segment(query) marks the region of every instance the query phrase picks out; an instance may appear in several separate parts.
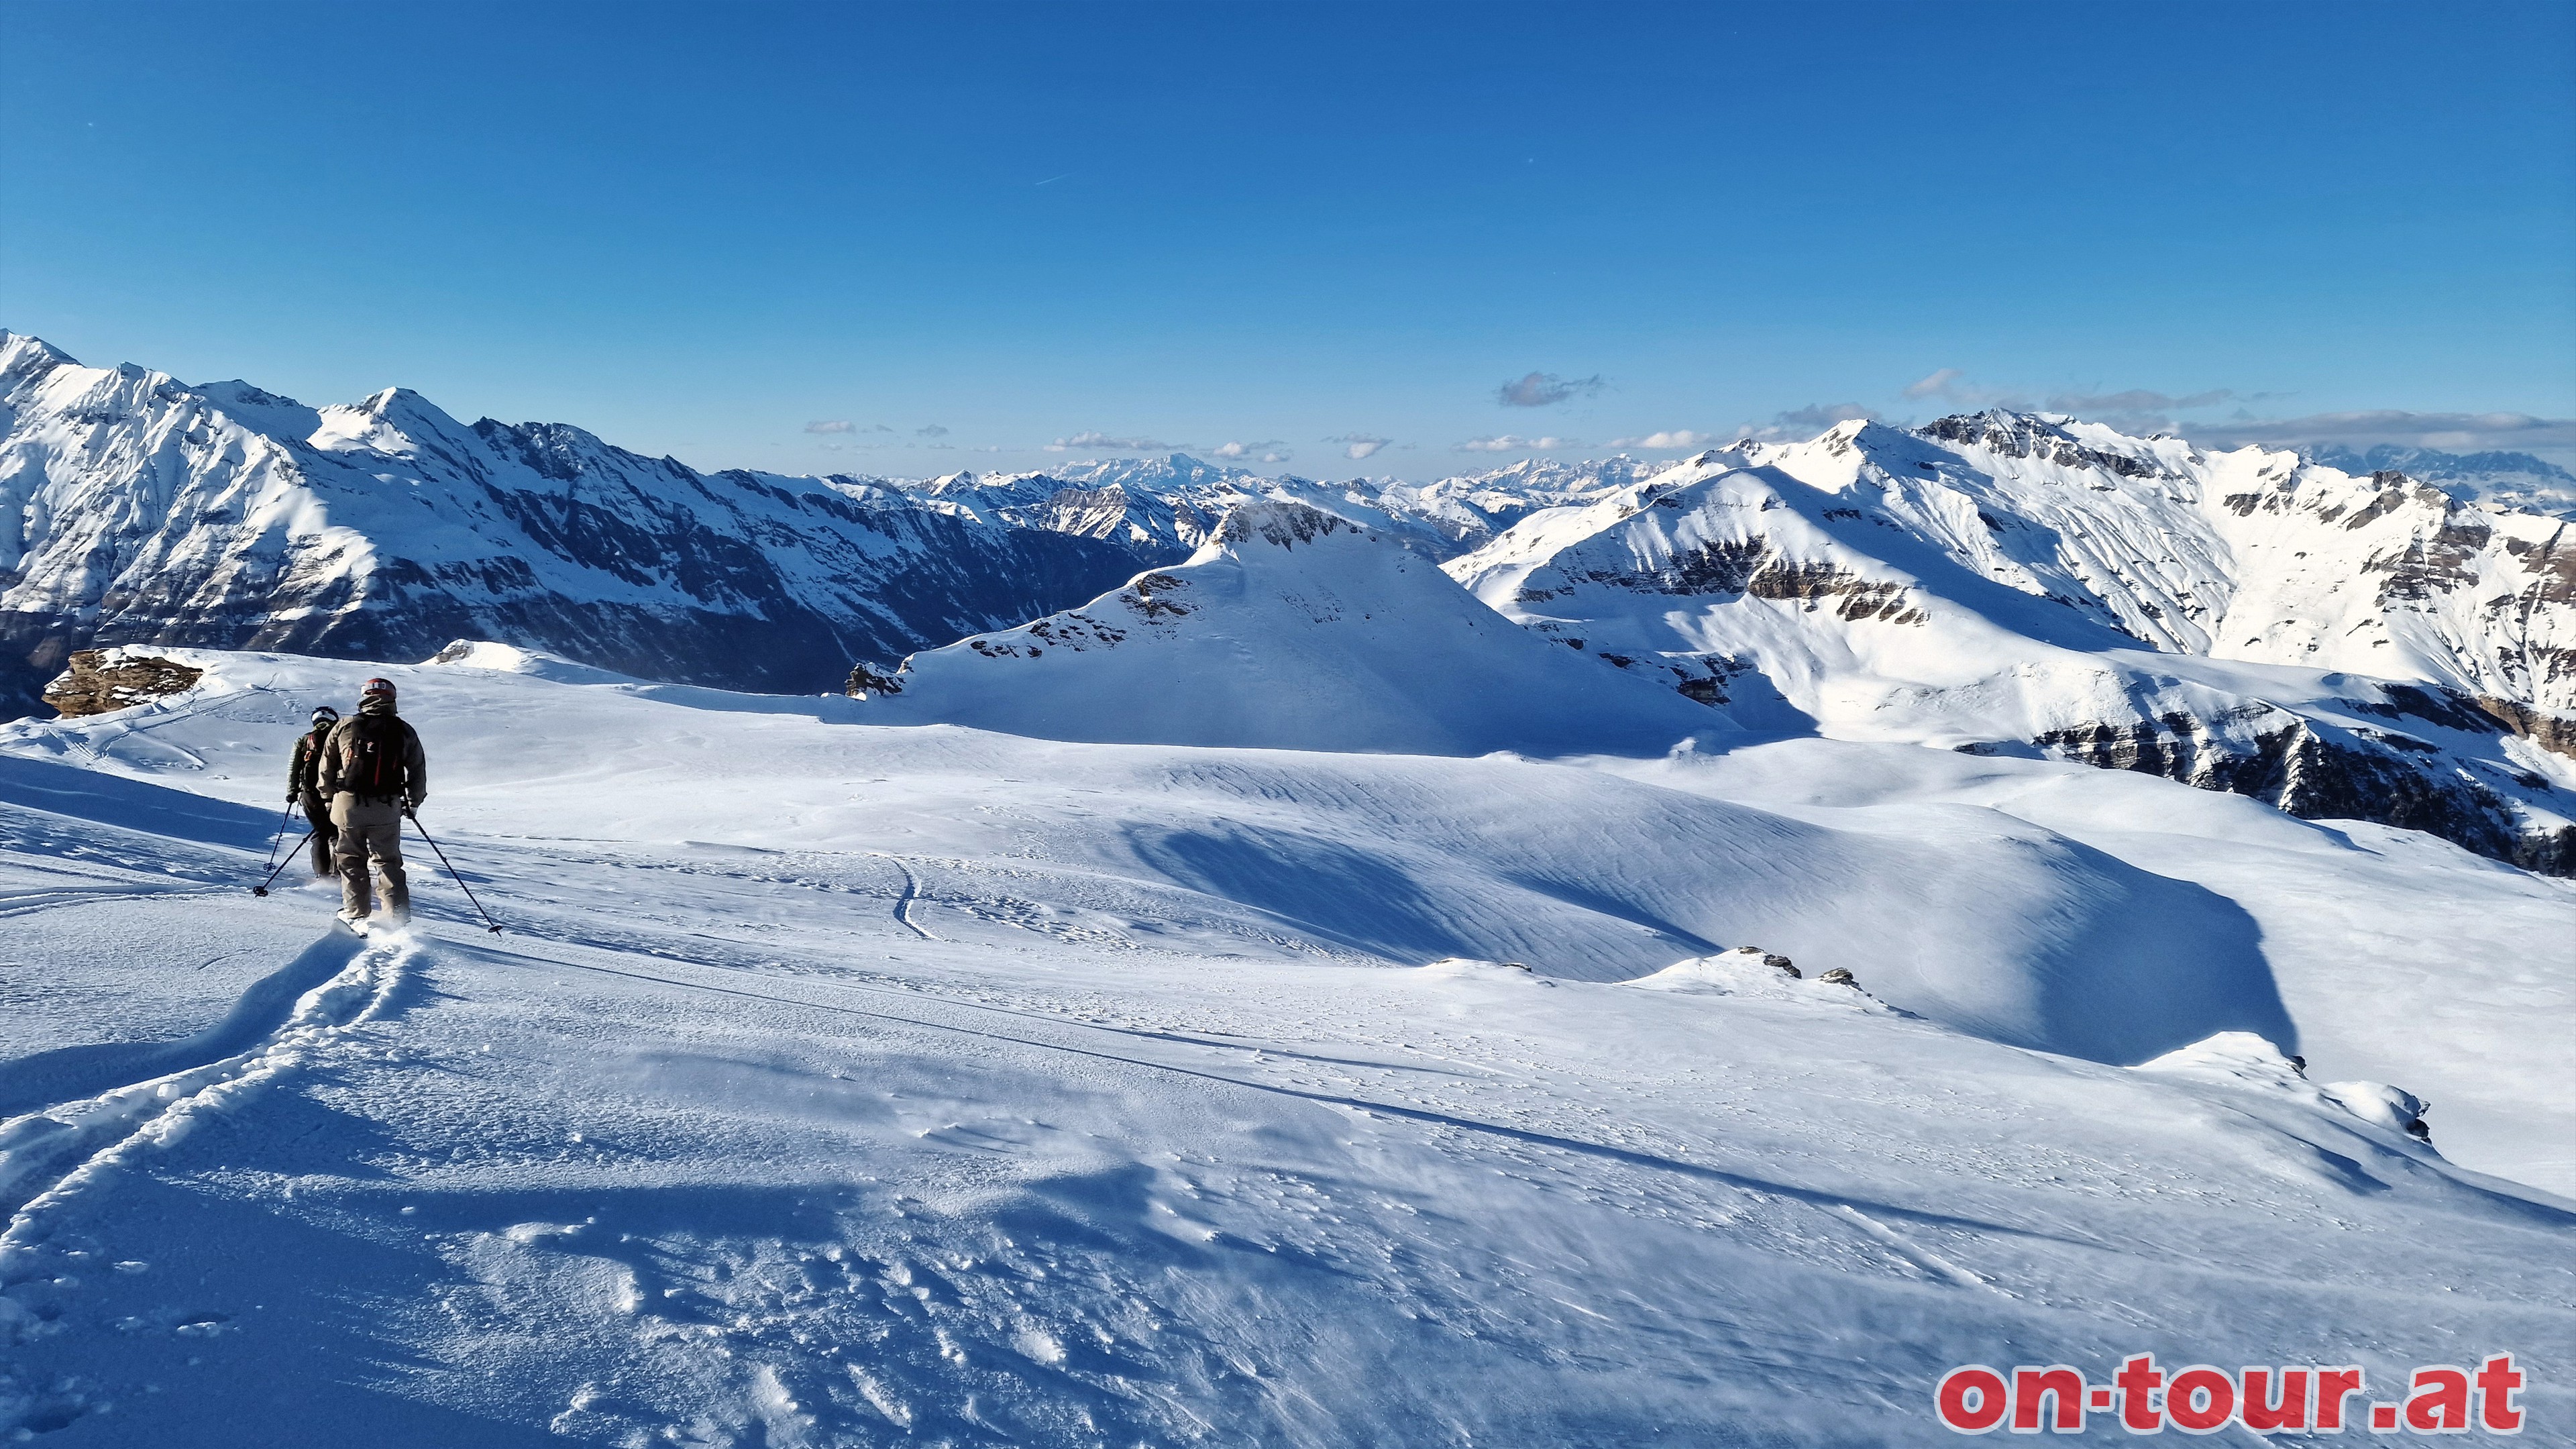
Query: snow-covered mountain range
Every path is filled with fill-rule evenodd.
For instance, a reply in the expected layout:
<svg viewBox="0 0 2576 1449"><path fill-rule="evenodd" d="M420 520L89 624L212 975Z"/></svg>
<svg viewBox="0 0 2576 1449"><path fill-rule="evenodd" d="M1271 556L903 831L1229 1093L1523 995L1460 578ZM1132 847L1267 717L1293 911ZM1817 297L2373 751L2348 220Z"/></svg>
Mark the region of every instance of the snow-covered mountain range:
<svg viewBox="0 0 2576 1449"><path fill-rule="evenodd" d="M1982 753L2041 752L2251 794L2309 818L2366 818L2434 831L2485 854L2558 874L2576 868L2576 540L2564 520L2470 505L2396 472L2358 478L2281 452L2206 453L2179 439L2134 440L2095 424L1998 412L1942 420L1914 433L1849 422L1808 443L1715 451L1589 505L1545 511L1447 566L1492 606L1539 632L1628 668L1655 671L1756 729L1811 728L1839 738L1892 739Z"/></svg>
<svg viewBox="0 0 2576 1449"><path fill-rule="evenodd" d="M86 368L36 339L0 333L0 514L14 525L0 530L0 708L20 714L73 650L130 642L273 648L336 656L423 657L460 635L518 640L653 677L787 692L836 686L854 659L886 657L1027 619L1115 584L1137 566L1130 550L1067 531L980 526L864 483L735 471L708 473L633 454L566 425L458 422L415 393L391 388L354 405L314 409L236 381L192 386L140 367Z"/></svg>
<svg viewBox="0 0 2576 1449"><path fill-rule="evenodd" d="M2042 754L2246 794L2307 818L2359 818L2427 830L2492 857L2556 875L2576 871L2576 546L2564 519L2467 502L2396 471L2357 476L2280 451L2206 452L2179 438L2140 439L2069 418L1998 412L1943 419L1913 432L1851 421L1803 444L1745 443L1656 470L1623 458L1577 470L1543 463L1421 487L1210 476L1186 458L1123 465L1073 519L1064 475L938 479L923 495L1007 525L1066 527L1199 554L1088 607L922 656L884 717L940 718L1076 739L1280 744L1278 732L1247 717L1331 671L1306 654L1327 633L1354 694L1325 713L1343 725L1425 692L1482 700L1498 722L1534 697L1599 701L1594 748L1610 748L1620 692L1458 656L1437 646L1436 604L1406 606L1422 642L1399 681L1339 651L1362 637L1303 603L1350 587L1341 552L1269 548L1217 535L1228 507L1312 509L1342 518L1361 536L1432 556L1490 607L1541 637L1673 690L1713 712L1703 728L1899 741L1982 754ZM1229 601L1258 596L1265 622L1187 618L1181 589L1197 568L1218 569ZM1140 712L1128 671L1149 656L1155 708ZM995 666L1054 647L1046 666ZM1348 735L1318 718L1316 741Z"/></svg>
<svg viewBox="0 0 2576 1449"><path fill-rule="evenodd" d="M886 715L993 722L1069 738L1296 744L1278 685L1293 679L1346 745L1366 718L1389 728L1373 749L1587 741L1528 720L1601 704L1595 748L1635 746L1627 682L1652 679L1715 729L1900 741L1978 753L2044 754L2245 793L2311 818L2361 818L2429 830L2492 857L2563 875L2576 860L2576 541L2565 518L2470 500L2398 470L2357 473L2288 451L2213 451L2051 415L1988 411L1905 430L1848 422L1805 444L1744 443L1675 463L1535 461L1429 483L1272 477L1176 455L920 480L699 471L629 453L565 425L459 423L402 389L319 411L236 382L191 387L137 367L83 368L35 339L0 335L0 515L0 652L15 714L79 647L155 643L423 658L456 637L493 638L656 679L788 692L896 680ZM1391 551L1438 563L1477 600L1568 654L1492 649L1429 663L1462 596L1432 602L1417 571L1371 630L1430 651L1363 666L1310 603L1395 577ZM1351 526L1316 546L1277 550L1224 523L1245 506L1313 511ZM1186 618L1138 572L1231 579L1247 612ZM992 662L1081 624L1125 630L1136 643L997 672ZM1188 711L1254 679L1261 689L1228 712ZM1136 701L1126 662L1150 656L1155 699ZM2456 480L2496 461L2424 456Z"/></svg>

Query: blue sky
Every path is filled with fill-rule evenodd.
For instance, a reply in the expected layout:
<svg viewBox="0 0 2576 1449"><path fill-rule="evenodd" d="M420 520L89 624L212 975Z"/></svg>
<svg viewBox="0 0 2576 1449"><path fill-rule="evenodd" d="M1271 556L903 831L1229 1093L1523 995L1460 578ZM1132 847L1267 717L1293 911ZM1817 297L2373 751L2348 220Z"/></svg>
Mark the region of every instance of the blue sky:
<svg viewBox="0 0 2576 1449"><path fill-rule="evenodd" d="M0 322L97 363L133 360L195 381L239 376L319 404L407 384L459 415L562 421L692 464L908 474L1023 467L1153 444L1281 457L1264 471L1430 477L1543 451L1570 456L1810 425L1857 409L1903 420L2004 400L2221 434L2576 450L2576 6L1864 4L1624 6L1176 4L1004 6L142 3L0 0Z"/></svg>

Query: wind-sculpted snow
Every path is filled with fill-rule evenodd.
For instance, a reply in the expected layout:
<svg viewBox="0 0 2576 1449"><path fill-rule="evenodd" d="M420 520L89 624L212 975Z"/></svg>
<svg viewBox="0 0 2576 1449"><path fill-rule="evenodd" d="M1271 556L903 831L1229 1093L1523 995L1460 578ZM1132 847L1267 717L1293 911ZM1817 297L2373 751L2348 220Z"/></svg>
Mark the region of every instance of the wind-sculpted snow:
<svg viewBox="0 0 2576 1449"><path fill-rule="evenodd" d="M891 723L950 722L1056 739L1468 755L1506 749L1541 754L1607 750L1655 754L1730 726L1720 714L1544 642L1484 607L1429 561L1377 533L1300 503L1261 501L1233 508L1207 544L1182 564L1145 574L1080 608L913 656L887 689L871 691L869 718Z"/></svg>
<svg viewBox="0 0 2576 1449"><path fill-rule="evenodd" d="M2302 816L2370 819L2432 831L2487 855L2557 874L2576 871L2576 580L2576 556L2558 520L2470 507L2401 477L2358 480L2278 453L2202 454L2181 440L2133 440L2094 426L2000 413L1944 420L1913 434L1849 423L1813 443L1710 453L1585 506L1547 510L1446 567L1490 604L1536 631L1727 709L1747 725L1987 752L2035 750L2251 795Z"/></svg>
<svg viewBox="0 0 2576 1449"><path fill-rule="evenodd" d="M86 369L30 338L0 334L0 515L24 521L0 538L0 712L23 713L72 651L99 642L255 647L416 660L454 637L509 638L640 676L805 692L836 685L856 658L885 658L1033 616L1094 593L1134 570L1133 549L1064 531L988 526L921 507L882 487L736 471L702 475L671 460L642 458L563 425L458 424L416 394L392 388L356 406L313 410L237 382L191 388L141 368Z"/></svg>
<svg viewBox="0 0 2576 1449"><path fill-rule="evenodd" d="M15 998L0 1027L0 1080L60 1087L0 1131L0 1175L21 1211L0 1243L0 1431L71 1444L837 1444L1904 1444L1933 1433L1932 1384L1956 1363L2364 1363L2377 1382L2475 1343L2518 1353L2535 1428L2564 1419L2571 1219L2562 1203L2480 1171L2569 1186L2569 966L2508 945L2576 934L2566 891L2404 830L2325 829L2143 775L1836 740L1574 761L1106 744L869 722L880 700L730 696L471 642L424 666L179 649L191 691L86 719L1 725L0 891ZM423 816L508 931L491 937L424 862L415 940L318 946L329 886L245 892L300 714L375 672L392 677L443 781ZM1233 547L1348 560L1345 524L1247 515Z"/></svg>

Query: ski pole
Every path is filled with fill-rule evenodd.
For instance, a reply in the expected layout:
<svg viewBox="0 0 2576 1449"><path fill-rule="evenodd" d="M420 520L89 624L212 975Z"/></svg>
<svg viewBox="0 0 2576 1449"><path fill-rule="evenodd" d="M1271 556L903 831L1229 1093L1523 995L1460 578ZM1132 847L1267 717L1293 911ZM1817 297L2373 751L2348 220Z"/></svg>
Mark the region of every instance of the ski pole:
<svg viewBox="0 0 2576 1449"><path fill-rule="evenodd" d="M406 806L403 813L433 851L485 922L491 933L499 934L502 930L482 907L460 875L444 855L443 851L418 820L413 808Z"/></svg>
<svg viewBox="0 0 2576 1449"><path fill-rule="evenodd" d="M278 828L273 834L270 852L270 862L274 863L278 841L282 840L284 831L290 827L297 801L290 797Z"/></svg>
<svg viewBox="0 0 2576 1449"><path fill-rule="evenodd" d="M269 894L268 885L286 866L295 860L305 842L310 840L315 832L309 829L297 843L295 849L291 850L269 870L265 879L251 891L255 896L264 897Z"/></svg>

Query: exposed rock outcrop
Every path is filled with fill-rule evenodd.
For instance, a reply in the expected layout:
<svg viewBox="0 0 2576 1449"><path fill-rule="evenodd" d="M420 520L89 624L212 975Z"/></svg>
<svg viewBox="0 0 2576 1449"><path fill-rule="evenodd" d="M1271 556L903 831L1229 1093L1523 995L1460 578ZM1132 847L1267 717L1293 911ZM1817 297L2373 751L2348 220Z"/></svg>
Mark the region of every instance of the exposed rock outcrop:
<svg viewBox="0 0 2576 1449"><path fill-rule="evenodd" d="M2043 732L2030 743L2057 757L2093 766L2151 774L2207 789L2245 795L2302 818L2365 820L2434 834L2479 854L2548 875L2576 875L2576 828L2529 821L2500 790L2473 777L2442 747L2399 730L2343 729L2266 705L2256 705L2207 723L2183 713L2167 713L2154 722L2098 723ZM2503 734L2500 723L2455 697L2395 685L2387 691L2416 709L2356 700L2341 702L2356 712L2454 729ZM2547 780L2528 772L2511 778L2520 787L2550 792Z"/></svg>
<svg viewBox="0 0 2576 1449"><path fill-rule="evenodd" d="M69 668L45 687L41 699L66 718L100 714L189 690L203 677L202 669L168 659L116 651L83 650L70 655Z"/></svg>

